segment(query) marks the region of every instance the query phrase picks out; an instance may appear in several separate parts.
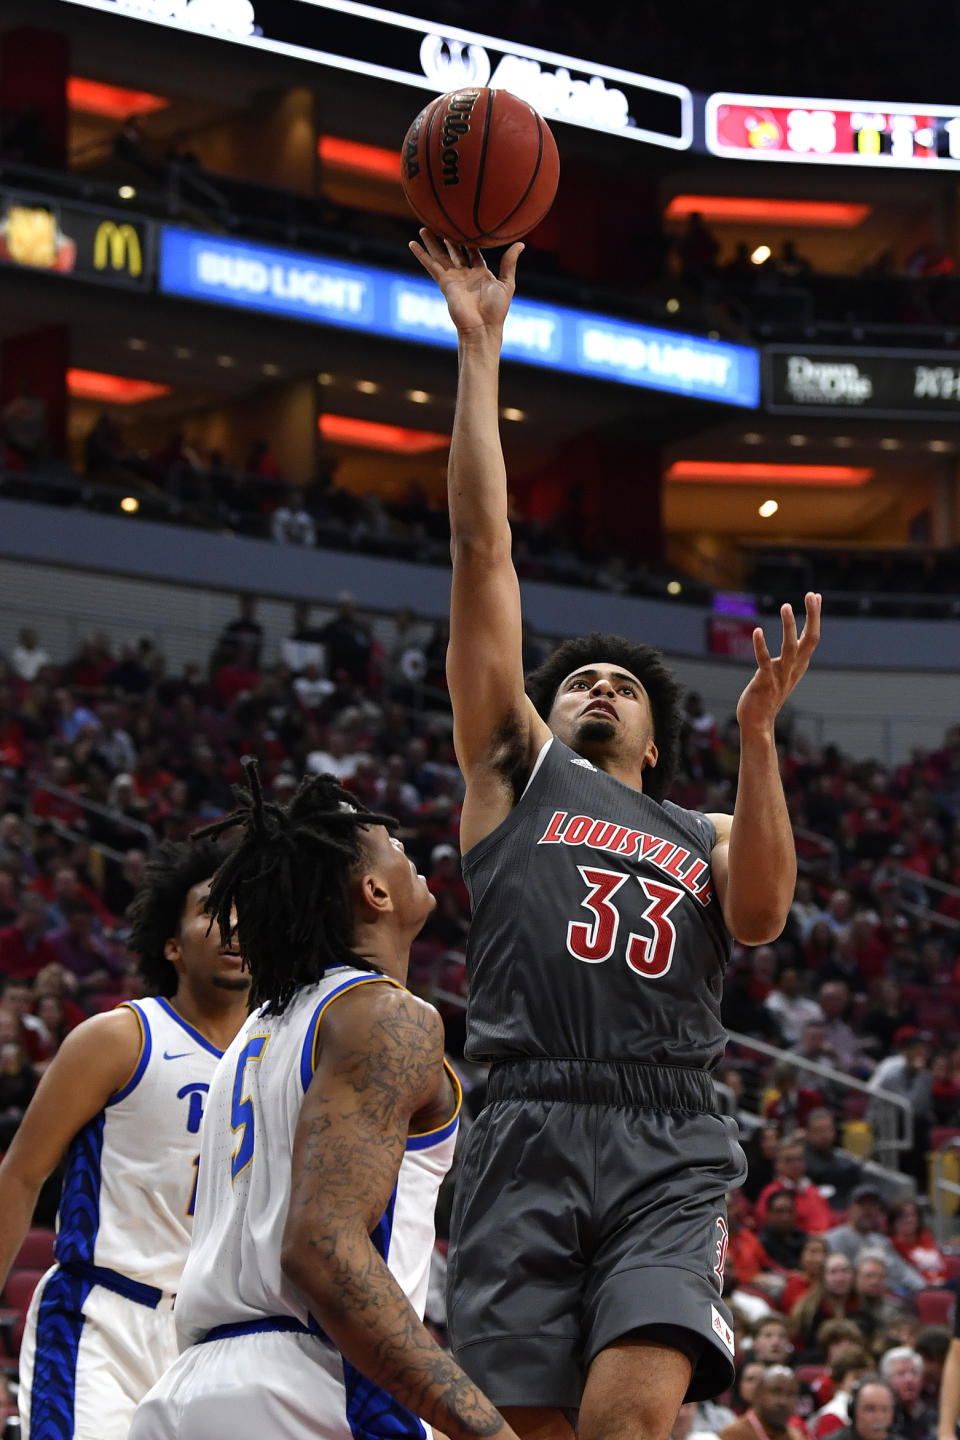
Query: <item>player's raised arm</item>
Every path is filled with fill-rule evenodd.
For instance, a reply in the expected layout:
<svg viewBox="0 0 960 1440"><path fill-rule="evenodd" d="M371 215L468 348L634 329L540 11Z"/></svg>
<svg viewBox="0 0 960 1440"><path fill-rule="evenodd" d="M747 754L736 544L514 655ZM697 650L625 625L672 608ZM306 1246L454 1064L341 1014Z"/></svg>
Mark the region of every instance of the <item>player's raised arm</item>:
<svg viewBox="0 0 960 1440"><path fill-rule="evenodd" d="M753 637L758 669L739 700L737 714L741 735L740 769L734 816L711 816L717 827L717 842L711 859L711 871L728 929L737 941L751 946L772 942L782 931L793 899L796 877L796 848L779 772L774 730L776 716L807 669L820 635L821 596L811 592L805 597L806 622L799 638L791 605L782 606L783 642L780 656L771 658L761 628L755 629Z"/></svg>
<svg viewBox="0 0 960 1440"><path fill-rule="evenodd" d="M93 1017L69 1034L47 1069L0 1166L0 1286L4 1282L30 1225L39 1191L80 1128L101 1111L111 1095L120 1089L133 1073L139 1057L141 1033L135 1012L124 1007L106 1015Z"/></svg>
<svg viewBox="0 0 960 1440"><path fill-rule="evenodd" d="M442 1079L443 1028L436 1011L399 988L364 985L332 1006L321 1023L319 1063L302 1108L293 1147L291 1200L283 1241L282 1262L285 1273L306 1294L312 1311L336 1347L351 1364L453 1440L487 1436L511 1440L512 1434L499 1413L428 1333L370 1238L388 1207L405 1148L411 1116L431 1102Z"/></svg>
<svg viewBox="0 0 960 1440"><path fill-rule="evenodd" d="M423 244L410 247L443 292L458 333L459 373L457 405L448 468L448 487L453 575L447 672L453 706L458 760L470 787L482 786L485 776L509 773L523 779L549 732L526 698L523 684L520 591L512 561L506 475L499 433L499 365L503 328L514 291L517 260L523 247L514 244L503 256L498 277L491 273L479 252L447 246L424 229Z"/></svg>

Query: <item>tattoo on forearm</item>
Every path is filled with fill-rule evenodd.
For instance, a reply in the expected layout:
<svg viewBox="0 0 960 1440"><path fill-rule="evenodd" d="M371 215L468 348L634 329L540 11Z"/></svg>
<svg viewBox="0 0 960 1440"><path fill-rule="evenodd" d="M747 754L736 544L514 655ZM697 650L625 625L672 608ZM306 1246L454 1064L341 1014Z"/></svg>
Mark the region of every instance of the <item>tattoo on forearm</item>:
<svg viewBox="0 0 960 1440"><path fill-rule="evenodd" d="M501 1416L452 1359L433 1341L366 1232L364 1217L375 1224L395 1181L402 1158L409 1117L437 1081L440 1053L435 1017L413 1001L372 1017L369 1033L337 1063L338 1086L330 1099L313 1106L301 1137L291 1214L299 1210L310 1256L300 1272L308 1296L315 1273L317 1294L324 1300L320 1319L349 1360L423 1419L436 1424L454 1440L493 1436L504 1426Z"/></svg>

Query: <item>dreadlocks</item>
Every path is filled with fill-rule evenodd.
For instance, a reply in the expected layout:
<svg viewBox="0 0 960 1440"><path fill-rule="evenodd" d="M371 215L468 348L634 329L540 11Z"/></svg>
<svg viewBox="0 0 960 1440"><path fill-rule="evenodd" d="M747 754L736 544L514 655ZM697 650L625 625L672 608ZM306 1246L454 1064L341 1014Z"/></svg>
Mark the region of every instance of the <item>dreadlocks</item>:
<svg viewBox="0 0 960 1440"><path fill-rule="evenodd" d="M140 975L149 993L169 997L176 995L178 984L177 970L164 954L166 941L179 935L189 892L195 886L213 876L224 857L224 848L209 841L176 843L167 841L162 843L147 863L144 881L131 906L132 927L126 946L138 956Z"/></svg>
<svg viewBox="0 0 960 1440"><path fill-rule="evenodd" d="M248 758L243 763L247 786L235 787L238 809L197 833L208 838L240 826L242 834L214 877L207 906L226 944L232 931L231 916L235 909L238 944L245 966L250 970L252 1005L265 1005L269 1013L281 1014L296 990L321 979L329 966L343 963L370 969L353 951L353 914L350 891L351 874L365 857L361 827L377 825L396 828L394 819L363 809L329 774L304 779L292 799L283 805L264 799L255 761Z"/></svg>
<svg viewBox="0 0 960 1440"><path fill-rule="evenodd" d="M658 802L663 800L672 782L678 759L681 722L678 703L681 687L664 663L660 651L648 645L632 642L618 635L595 632L565 642L526 678L526 691L543 720L548 720L560 684L569 674L595 660L625 667L640 681L649 698L658 757L656 767L644 771L644 794Z"/></svg>

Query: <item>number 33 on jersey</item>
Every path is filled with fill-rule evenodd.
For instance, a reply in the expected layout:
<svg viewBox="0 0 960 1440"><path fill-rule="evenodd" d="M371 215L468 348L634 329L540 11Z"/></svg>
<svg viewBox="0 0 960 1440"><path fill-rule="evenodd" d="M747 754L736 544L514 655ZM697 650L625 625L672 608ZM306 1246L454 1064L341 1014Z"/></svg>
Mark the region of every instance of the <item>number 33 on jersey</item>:
<svg viewBox="0 0 960 1440"><path fill-rule="evenodd" d="M638 1061L710 1068L722 1052L724 1038L719 1016L720 992L731 943L711 881L710 859L717 832L706 816L654 800L597 769L554 737L546 746L523 796L501 825L466 853L463 869L474 907L467 959L471 987L471 1059L502 1059L530 1053L531 1038L544 1056ZM610 1036L620 1037L614 1054Z"/></svg>

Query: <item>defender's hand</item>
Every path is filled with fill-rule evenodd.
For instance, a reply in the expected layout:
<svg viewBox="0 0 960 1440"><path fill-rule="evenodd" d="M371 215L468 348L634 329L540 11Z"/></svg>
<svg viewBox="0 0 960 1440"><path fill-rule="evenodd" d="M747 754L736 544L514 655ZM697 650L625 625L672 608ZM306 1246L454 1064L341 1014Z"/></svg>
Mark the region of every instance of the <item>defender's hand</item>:
<svg viewBox="0 0 960 1440"><path fill-rule="evenodd" d="M450 241L442 241L425 227L419 231L423 244L412 241L409 248L443 292L452 319L461 338L481 331L501 331L514 293L517 261L524 247L520 242L514 244L503 254L498 277L492 274L478 249L454 246Z"/></svg>
<svg viewBox="0 0 960 1440"><path fill-rule="evenodd" d="M758 626L753 633L753 640L758 669L741 696L737 708L737 719L742 731L768 731L786 700L806 671L820 637L821 595L810 592L805 596L806 620L799 640L792 607L786 604L781 607L783 639L780 656L772 658L767 647L763 630Z"/></svg>

